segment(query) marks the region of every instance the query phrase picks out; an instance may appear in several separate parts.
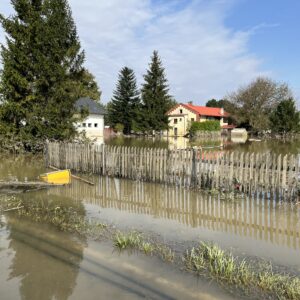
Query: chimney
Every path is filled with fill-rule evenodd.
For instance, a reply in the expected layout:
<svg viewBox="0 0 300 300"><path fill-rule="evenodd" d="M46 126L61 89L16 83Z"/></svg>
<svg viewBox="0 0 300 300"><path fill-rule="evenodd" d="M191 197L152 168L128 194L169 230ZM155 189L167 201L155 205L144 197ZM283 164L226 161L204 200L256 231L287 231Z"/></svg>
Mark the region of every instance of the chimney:
<svg viewBox="0 0 300 300"><path fill-rule="evenodd" d="M190 105L193 105L193 101L188 101L189 106Z"/></svg>
<svg viewBox="0 0 300 300"><path fill-rule="evenodd" d="M224 108L221 108L220 111L221 115L224 115Z"/></svg>

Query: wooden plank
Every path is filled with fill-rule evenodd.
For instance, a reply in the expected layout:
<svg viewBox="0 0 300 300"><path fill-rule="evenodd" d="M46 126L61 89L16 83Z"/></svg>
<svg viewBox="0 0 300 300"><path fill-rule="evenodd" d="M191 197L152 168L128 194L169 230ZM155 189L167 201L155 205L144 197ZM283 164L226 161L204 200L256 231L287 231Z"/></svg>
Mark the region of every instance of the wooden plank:
<svg viewBox="0 0 300 300"><path fill-rule="evenodd" d="M9 191L18 190L28 190L45 188L61 186L64 186L64 184L52 184L44 182L25 182L14 181L10 182L0 182L0 190L11 190Z"/></svg>
<svg viewBox="0 0 300 300"><path fill-rule="evenodd" d="M287 155L284 155L283 159L282 168L282 188L285 190L287 187Z"/></svg>

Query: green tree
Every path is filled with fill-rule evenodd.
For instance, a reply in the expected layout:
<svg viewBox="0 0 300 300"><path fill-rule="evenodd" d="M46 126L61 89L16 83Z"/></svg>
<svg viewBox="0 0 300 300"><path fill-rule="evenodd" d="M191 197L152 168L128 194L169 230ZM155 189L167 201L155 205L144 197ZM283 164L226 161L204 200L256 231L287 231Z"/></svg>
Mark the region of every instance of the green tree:
<svg viewBox="0 0 300 300"><path fill-rule="evenodd" d="M3 65L0 87L0 92L3 102L0 113L0 121L5 129L6 134L16 136L22 140L47 139L65 139L71 137L75 134L74 121L74 103L80 96L85 96L86 90L90 90L91 86L86 84L87 70L83 69L84 53L81 48L76 29L67 0L13 0L12 4L16 14L7 18L0 14L0 22L6 33L6 45L1 47L1 54Z"/></svg>
<svg viewBox="0 0 300 300"><path fill-rule="evenodd" d="M73 89L74 96L79 98L82 97L87 97L96 101L96 102L100 102L102 93L99 88L94 76L86 69L84 69L78 81L74 86L74 91Z"/></svg>
<svg viewBox="0 0 300 300"><path fill-rule="evenodd" d="M289 98L289 99L281 101L278 105L275 111L272 113L270 118L272 126L272 131L276 133L285 134L294 132L298 132L300 128L300 116L298 110L297 112L295 101L291 98Z"/></svg>
<svg viewBox="0 0 300 300"><path fill-rule="evenodd" d="M219 105L219 101L215 99L210 99L212 100L208 100L206 104L206 107L221 107Z"/></svg>
<svg viewBox="0 0 300 300"><path fill-rule="evenodd" d="M140 108L140 103L139 92L137 88L136 78L133 70L127 67L121 69L115 91L114 92L113 97L108 107L108 118L110 123L114 128L117 124L121 124L124 126L123 131L126 134L130 134L133 129L133 122L136 122L138 112Z"/></svg>
<svg viewBox="0 0 300 300"><path fill-rule="evenodd" d="M206 107L211 107L224 108L226 111L226 108L230 106L230 102L228 100L224 99L219 100L213 99L212 99L208 101L207 100Z"/></svg>
<svg viewBox="0 0 300 300"><path fill-rule="evenodd" d="M232 115L239 125L243 126L252 131L258 133L269 130L271 125L270 120L270 115L276 108L280 101L289 99L292 95L289 87L285 84L278 83L268 78L259 77L247 86L239 88L237 91L228 96L234 110L235 111L229 111Z"/></svg>
<svg viewBox="0 0 300 300"><path fill-rule="evenodd" d="M174 99L169 95L169 91L168 84L165 74L165 70L162 65L162 62L156 50L151 58L151 62L147 71L146 75L144 75L144 83L142 87L142 96L143 112L142 114L143 124L140 126L143 127L145 131L159 131L164 130L168 128L168 118L166 114L169 109L174 105Z"/></svg>

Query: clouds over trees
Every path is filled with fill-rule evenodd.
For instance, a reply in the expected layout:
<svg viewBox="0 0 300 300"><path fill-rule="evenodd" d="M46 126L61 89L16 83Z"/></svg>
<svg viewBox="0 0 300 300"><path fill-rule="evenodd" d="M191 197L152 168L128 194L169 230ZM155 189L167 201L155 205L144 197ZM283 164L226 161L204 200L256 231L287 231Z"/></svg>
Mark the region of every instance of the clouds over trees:
<svg viewBox="0 0 300 300"><path fill-rule="evenodd" d="M170 84L170 91L178 101L192 100L196 103L214 97L221 97L229 91L259 75L269 74L260 70L260 61L248 51L248 41L252 32L235 31L228 28L223 24L230 4L219 1L212 1L208 4L203 1L163 1L133 0L123 1L119 0L101 1L95 0L85 1L71 0L70 2L83 45L86 50L88 67L95 73L103 90L103 97L104 101L110 100L116 77L120 68L125 65L129 65L136 71L138 83L142 83L142 75L153 49L157 49L165 63L166 71Z"/></svg>

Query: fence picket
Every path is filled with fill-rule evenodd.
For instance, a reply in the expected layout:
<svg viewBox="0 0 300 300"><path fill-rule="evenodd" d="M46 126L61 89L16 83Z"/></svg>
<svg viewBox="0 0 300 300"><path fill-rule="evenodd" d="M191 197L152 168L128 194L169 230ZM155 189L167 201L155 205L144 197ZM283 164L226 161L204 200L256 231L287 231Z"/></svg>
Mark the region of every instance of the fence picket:
<svg viewBox="0 0 300 300"><path fill-rule="evenodd" d="M96 145L69 143L48 143L45 153L47 164L60 168L69 168L76 171L96 173L102 175L117 176L130 179L164 183L170 183L188 187L209 188L215 188L230 191L234 187L233 182L237 183L242 192L269 193L280 192L282 196L293 197L297 192L300 156L290 155L276 155L267 153L263 154L227 152L219 153L204 151L200 148L182 150L178 149L174 150L117 146Z"/></svg>

